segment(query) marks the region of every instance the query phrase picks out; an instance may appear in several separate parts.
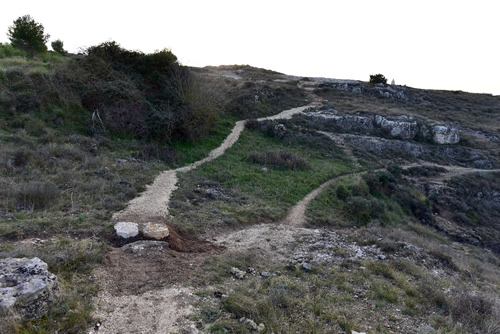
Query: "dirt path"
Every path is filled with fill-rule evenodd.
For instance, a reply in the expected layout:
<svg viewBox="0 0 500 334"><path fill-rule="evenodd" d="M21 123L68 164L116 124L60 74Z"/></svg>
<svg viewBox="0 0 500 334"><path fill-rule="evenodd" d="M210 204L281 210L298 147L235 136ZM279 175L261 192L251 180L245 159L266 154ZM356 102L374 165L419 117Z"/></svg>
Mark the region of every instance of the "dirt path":
<svg viewBox="0 0 500 334"><path fill-rule="evenodd" d="M297 227L304 226L306 219L305 213L310 202L315 198L327 187L339 179L349 176L361 175L367 173L367 171L363 171L355 173L338 176L325 182L305 196L304 198L291 208L288 214L280 223L286 225ZM472 168L455 166L444 166L433 163L423 162L418 163L414 163L402 166L403 169L407 169L413 167L422 167L426 166L431 167L438 167L446 169L447 172L426 179L430 182L442 184L445 180L465 174L480 172L478 173L491 172L500 172L500 169L489 170ZM375 172L387 170L385 168L374 170ZM322 133L326 135L329 133Z"/></svg>
<svg viewBox="0 0 500 334"><path fill-rule="evenodd" d="M485 173L500 172L500 169L488 169L490 170L465 167L455 166L446 166L440 165L433 163L428 163L424 162L419 164L411 164L402 168L407 168L419 166L437 167L446 169L446 172L440 174L435 176L427 177L426 180L430 183L439 184L443 184L445 180L448 180L454 177L460 176L465 174L474 173Z"/></svg>
<svg viewBox="0 0 500 334"><path fill-rule="evenodd" d="M220 146L211 151L207 157L191 164L177 169L164 171L156 178L152 184L147 186L146 190L138 197L130 201L125 209L114 214L112 219L114 222L130 220L131 217L164 217L168 216L168 206L171 195L177 188L177 172L186 172L195 168L220 156L237 141L245 126L245 120L241 120L236 123L231 132L226 138ZM275 115L267 117L259 118L258 121L270 120L289 119L294 115L300 113L309 108L319 106L320 102L314 101L308 105L287 110Z"/></svg>
<svg viewBox="0 0 500 334"><path fill-rule="evenodd" d="M194 323L188 319L197 298L185 284L197 284L191 280L200 276L199 271L202 260L217 250L210 251L206 253L183 253L161 246L145 241L142 245L130 244L134 249L127 247L117 248L108 253L105 266L95 271L95 275L103 288L95 300L96 310L95 315L102 320L96 333L199 333ZM177 187L177 173L191 170L220 156L238 140L246 121L237 121L230 133L219 147L211 151L207 157L184 167L162 172L146 190L138 197L129 202L127 208L113 215L112 221L146 221L168 216L168 206L171 195ZM285 119L290 119L294 115L321 104L317 100L307 105L286 110L276 115L257 119L259 121ZM153 247L152 251L147 249Z"/></svg>

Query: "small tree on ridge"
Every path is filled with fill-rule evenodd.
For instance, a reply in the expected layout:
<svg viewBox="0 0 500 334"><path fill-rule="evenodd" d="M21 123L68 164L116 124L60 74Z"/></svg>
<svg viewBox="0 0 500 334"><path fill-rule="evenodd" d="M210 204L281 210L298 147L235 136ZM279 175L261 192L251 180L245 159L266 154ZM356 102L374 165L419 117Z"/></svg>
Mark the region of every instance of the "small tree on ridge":
<svg viewBox="0 0 500 334"><path fill-rule="evenodd" d="M63 42L62 41L58 39L58 40L53 41L51 44L53 50L63 56L67 54L67 52L64 48Z"/></svg>
<svg viewBox="0 0 500 334"><path fill-rule="evenodd" d="M26 51L29 57L32 58L37 53L44 53L47 49L46 44L50 36L50 35L44 33L44 29L43 25L38 23L29 15L25 15L13 21L14 25L9 27L7 35L11 42L12 46L20 49Z"/></svg>
<svg viewBox="0 0 500 334"><path fill-rule="evenodd" d="M374 75L370 75L370 83L375 84L379 83L386 84L387 82L387 80L384 75L380 74L376 74Z"/></svg>

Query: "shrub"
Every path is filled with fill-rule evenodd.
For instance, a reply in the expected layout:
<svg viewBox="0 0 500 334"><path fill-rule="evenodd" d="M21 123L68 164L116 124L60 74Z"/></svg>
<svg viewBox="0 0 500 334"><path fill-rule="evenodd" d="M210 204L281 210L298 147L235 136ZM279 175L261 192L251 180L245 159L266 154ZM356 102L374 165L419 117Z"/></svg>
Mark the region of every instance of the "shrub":
<svg viewBox="0 0 500 334"><path fill-rule="evenodd" d="M245 126L247 129L254 130L259 130L261 129L261 125L259 121L256 120L258 119L253 118L246 121Z"/></svg>
<svg viewBox="0 0 500 334"><path fill-rule="evenodd" d="M87 49L88 56L82 59L76 59L69 65L71 69L64 74L78 77L73 80L79 83L77 87L82 97L82 104L90 111L98 110L102 121L93 128L94 132L110 131L112 134L135 139L147 139L164 143L172 142L177 139L186 140L197 139L209 133L215 126L215 120L221 99L217 86L212 83L197 77L186 67L180 65L172 52L166 49L149 54L123 49L117 42L107 42Z"/></svg>
<svg viewBox="0 0 500 334"><path fill-rule="evenodd" d="M42 209L46 208L55 203L58 199L60 195L60 191L54 183L50 182L31 181L29 182L21 183L18 187L16 191L16 196L18 203L18 207L20 208L32 210L37 209Z"/></svg>
<svg viewBox="0 0 500 334"><path fill-rule="evenodd" d="M17 57L25 57L26 55L24 51L16 48L9 44L4 44L0 43L0 59L4 58Z"/></svg>
<svg viewBox="0 0 500 334"><path fill-rule="evenodd" d="M350 196L350 192L349 191L345 186L341 185L337 187L336 192L336 196L339 200L346 201L349 196Z"/></svg>
<svg viewBox="0 0 500 334"><path fill-rule="evenodd" d="M490 299L480 295L471 295L463 293L452 298L449 302L450 313L451 313L453 319L472 329L483 331L487 329L487 322L494 314L493 310L495 303ZM498 322L498 318L494 320Z"/></svg>
<svg viewBox="0 0 500 334"><path fill-rule="evenodd" d="M297 169L305 169L308 167L308 163L306 159L292 152L282 151L277 151L262 153L253 151L249 153L248 160L251 162L266 165L268 165L279 168L296 170Z"/></svg>
<svg viewBox="0 0 500 334"><path fill-rule="evenodd" d="M67 52L64 48L63 43L60 39L53 41L51 44L53 50L63 56L67 54Z"/></svg>
<svg viewBox="0 0 500 334"><path fill-rule="evenodd" d="M386 84L387 82L387 80L384 75L380 74L376 74L374 75L370 75L370 79L369 82L373 84L377 84L379 83Z"/></svg>

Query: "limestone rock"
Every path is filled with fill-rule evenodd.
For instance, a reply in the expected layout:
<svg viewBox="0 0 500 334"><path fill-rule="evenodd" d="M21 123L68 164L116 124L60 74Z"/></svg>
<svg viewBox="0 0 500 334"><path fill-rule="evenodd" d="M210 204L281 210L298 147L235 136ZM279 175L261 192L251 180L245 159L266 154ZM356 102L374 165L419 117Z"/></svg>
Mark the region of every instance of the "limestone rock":
<svg viewBox="0 0 500 334"><path fill-rule="evenodd" d="M261 272L260 275L261 277L266 278L270 277L272 275L268 272Z"/></svg>
<svg viewBox="0 0 500 334"><path fill-rule="evenodd" d="M416 121L411 121L408 117L407 120L391 120L379 115L375 115L375 123L383 129L389 130L391 137L406 139L413 139L417 135L418 131L418 126ZM403 116L399 118L404 118Z"/></svg>
<svg viewBox="0 0 500 334"><path fill-rule="evenodd" d="M232 267L230 271L232 275L241 280L245 278L246 273L243 271L242 271L235 267Z"/></svg>
<svg viewBox="0 0 500 334"><path fill-rule="evenodd" d="M312 269L311 265L308 265L310 264L304 262L304 263L301 264L301 268L306 271L311 271Z"/></svg>
<svg viewBox="0 0 500 334"><path fill-rule="evenodd" d="M144 237L159 240L163 239L169 236L169 231L168 227L164 224L152 223L147 223L143 226L142 230Z"/></svg>
<svg viewBox="0 0 500 334"><path fill-rule="evenodd" d="M138 235L139 233L139 227L137 223L131 222L118 222L114 227L118 236L123 238L126 239L134 237Z"/></svg>
<svg viewBox="0 0 500 334"><path fill-rule="evenodd" d="M37 319L46 314L57 297L58 281L56 276L48 271L46 263L36 257L31 259L25 258L10 258L0 259L0 313L7 313L11 311L20 315L28 319Z"/></svg>
<svg viewBox="0 0 500 334"><path fill-rule="evenodd" d="M246 319L245 322L246 324L251 330L256 331L258 330L258 326L257 325L254 321L250 319Z"/></svg>
<svg viewBox="0 0 500 334"><path fill-rule="evenodd" d="M432 129L433 137L434 142L438 144L454 144L458 143L460 139L458 130L454 128L446 126L439 125L435 125Z"/></svg>
<svg viewBox="0 0 500 334"><path fill-rule="evenodd" d="M337 110L333 109L329 110L314 112L310 112L306 113L307 116L322 119L330 122L334 125L346 130L353 131L359 131L365 133L370 133L374 127L372 119L369 117L354 115L339 115Z"/></svg>

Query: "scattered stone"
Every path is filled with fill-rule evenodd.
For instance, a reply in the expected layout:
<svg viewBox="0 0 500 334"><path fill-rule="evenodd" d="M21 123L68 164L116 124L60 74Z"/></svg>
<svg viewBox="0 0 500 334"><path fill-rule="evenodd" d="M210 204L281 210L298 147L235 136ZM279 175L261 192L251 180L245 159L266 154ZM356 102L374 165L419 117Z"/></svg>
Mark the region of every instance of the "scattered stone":
<svg viewBox="0 0 500 334"><path fill-rule="evenodd" d="M301 264L301 268L305 270L306 271L311 271L312 269L311 265L309 265L309 264L305 262Z"/></svg>
<svg viewBox="0 0 500 334"><path fill-rule="evenodd" d="M255 270L253 267L248 267L247 269L247 273L252 274L256 271Z"/></svg>
<svg viewBox="0 0 500 334"><path fill-rule="evenodd" d="M27 319L39 319L49 311L57 297L58 281L56 276L49 272L47 264L36 257L31 259L25 258L10 258L0 259L0 313L7 313L11 311L18 314Z"/></svg>
<svg viewBox="0 0 500 334"><path fill-rule="evenodd" d="M257 327L257 332L260 333L264 332L266 328L264 323L260 323Z"/></svg>
<svg viewBox="0 0 500 334"><path fill-rule="evenodd" d="M358 332L353 330L352 329L351 334L367 334L364 332Z"/></svg>
<svg viewBox="0 0 500 334"><path fill-rule="evenodd" d="M248 327L253 330L256 331L258 330L258 326L257 325L254 321L250 319L246 319L245 322Z"/></svg>
<svg viewBox="0 0 500 334"><path fill-rule="evenodd" d="M285 125L280 123L275 125L273 131L275 136L279 138L283 138L286 134L287 129L286 129Z"/></svg>
<svg viewBox="0 0 500 334"><path fill-rule="evenodd" d="M270 277L272 275L268 272L261 272L260 275L261 277L266 278Z"/></svg>
<svg viewBox="0 0 500 334"><path fill-rule="evenodd" d="M142 230L143 234L145 237L154 239L159 240L166 238L169 234L169 230L167 226L164 224L151 223L147 223L143 225Z"/></svg>
<svg viewBox="0 0 500 334"><path fill-rule="evenodd" d="M215 291L214 293L214 297L218 298L222 298L223 294L224 296L223 292L219 291Z"/></svg>
<svg viewBox="0 0 500 334"><path fill-rule="evenodd" d="M235 267L232 267L230 271L230 273L238 279L243 280L245 277L246 273L243 271L242 271Z"/></svg>
<svg viewBox="0 0 500 334"><path fill-rule="evenodd" d="M139 227L137 223L131 222L118 222L114 227L118 236L123 238L126 239L134 237L138 235L139 233Z"/></svg>
<svg viewBox="0 0 500 334"><path fill-rule="evenodd" d="M276 271L275 270L274 275L279 276L281 276L282 272L281 274L281 271Z"/></svg>

